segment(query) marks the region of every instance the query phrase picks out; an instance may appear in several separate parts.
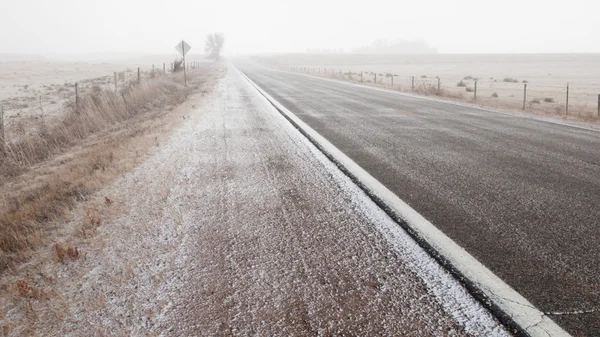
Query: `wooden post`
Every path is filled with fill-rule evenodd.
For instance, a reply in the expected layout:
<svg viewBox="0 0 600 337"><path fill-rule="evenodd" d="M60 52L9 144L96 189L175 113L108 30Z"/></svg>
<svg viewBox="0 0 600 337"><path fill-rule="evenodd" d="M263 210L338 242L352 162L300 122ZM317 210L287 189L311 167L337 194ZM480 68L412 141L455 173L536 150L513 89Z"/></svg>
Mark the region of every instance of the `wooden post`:
<svg viewBox="0 0 600 337"><path fill-rule="evenodd" d="M5 138L4 119L4 114L3 107L4 106L0 105L0 152L2 152L2 154L5 150L5 146L6 142ZM600 94L599 96L599 102L600 100Z"/></svg>
<svg viewBox="0 0 600 337"><path fill-rule="evenodd" d="M155 71L155 66L156 65L152 64L152 71L153 75Z"/></svg>
<svg viewBox="0 0 600 337"><path fill-rule="evenodd" d="M137 71L137 82L139 85L140 81L140 69L138 66Z"/></svg>
<svg viewBox="0 0 600 337"><path fill-rule="evenodd" d="M523 105L523 109L524 111L526 106L527 92L527 84L524 84L524 88Z"/></svg>
<svg viewBox="0 0 600 337"><path fill-rule="evenodd" d="M478 100L477 99L477 82L479 81L475 80L474 83L474 101Z"/></svg>
<svg viewBox="0 0 600 337"><path fill-rule="evenodd" d="M117 72L114 72L114 84L115 92L119 91L118 90L118 81L117 83L118 79Z"/></svg>
<svg viewBox="0 0 600 337"><path fill-rule="evenodd" d="M414 79L415 79L413 75L412 78L412 91L414 91L415 86Z"/></svg>
<svg viewBox="0 0 600 337"><path fill-rule="evenodd" d="M163 74L166 74L166 65L167 64L163 63Z"/></svg>
<svg viewBox="0 0 600 337"><path fill-rule="evenodd" d="M75 86L75 112L78 113L79 113L79 108L78 91L78 84L76 81Z"/></svg>
<svg viewBox="0 0 600 337"><path fill-rule="evenodd" d="M598 113L597 117L600 117L600 93L598 96Z"/></svg>
<svg viewBox="0 0 600 337"><path fill-rule="evenodd" d="M566 115L568 115L569 111L569 83L567 83L566 100Z"/></svg>
<svg viewBox="0 0 600 337"><path fill-rule="evenodd" d="M375 73L374 81L376 85L377 82L377 73Z"/></svg>
<svg viewBox="0 0 600 337"><path fill-rule="evenodd" d="M361 71L360 76L360 82L363 82L363 71Z"/></svg>
<svg viewBox="0 0 600 337"><path fill-rule="evenodd" d="M184 42L182 39L181 44L181 49L183 56L182 56L183 58L182 63L184 67L184 86L187 87L187 76L185 60L185 53Z"/></svg>
<svg viewBox="0 0 600 337"><path fill-rule="evenodd" d="M391 78L391 85L393 88L394 84L394 76L392 73Z"/></svg>
<svg viewBox="0 0 600 337"><path fill-rule="evenodd" d="M438 95L440 94L441 90L441 83L439 75L437 78L437 89Z"/></svg>

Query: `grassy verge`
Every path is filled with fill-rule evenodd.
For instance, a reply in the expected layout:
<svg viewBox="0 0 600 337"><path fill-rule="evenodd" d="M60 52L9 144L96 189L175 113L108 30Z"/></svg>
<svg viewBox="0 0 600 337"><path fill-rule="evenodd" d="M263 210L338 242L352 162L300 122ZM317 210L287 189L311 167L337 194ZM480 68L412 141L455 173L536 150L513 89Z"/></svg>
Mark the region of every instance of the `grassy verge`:
<svg viewBox="0 0 600 337"><path fill-rule="evenodd" d="M182 116L174 116L174 108L183 103L190 95L208 93L226 70L222 65L212 65L192 71L188 75L188 87L184 87L182 74L158 76L139 84L133 84L117 93L98 89L80 101L76 110L74 104L67 108L63 118L50 124L41 124L36 134L22 134L13 142L9 143L0 155L0 193L3 197L0 203L0 272L26 260L35 248L48 242L49 232L71 217L71 209L75 204L134 167L140 159L139 154L158 144L160 137L182 121ZM99 223L90 218L89 224L82 226L82 235L88 235Z"/></svg>

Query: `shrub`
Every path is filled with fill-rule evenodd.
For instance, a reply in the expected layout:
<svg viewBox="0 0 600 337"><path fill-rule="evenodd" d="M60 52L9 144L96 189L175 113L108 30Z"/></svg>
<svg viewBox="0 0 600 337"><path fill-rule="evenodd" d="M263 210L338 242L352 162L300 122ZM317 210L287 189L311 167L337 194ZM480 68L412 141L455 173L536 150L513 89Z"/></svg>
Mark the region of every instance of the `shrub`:
<svg viewBox="0 0 600 337"><path fill-rule="evenodd" d="M462 80L457 83L457 87L465 87L468 85L463 81Z"/></svg>
<svg viewBox="0 0 600 337"><path fill-rule="evenodd" d="M497 93L495 92L490 96L493 98L498 98L499 97Z"/></svg>
<svg viewBox="0 0 600 337"><path fill-rule="evenodd" d="M533 104L539 104L541 103L539 99L535 98L533 99L532 99L530 103Z"/></svg>
<svg viewBox="0 0 600 337"><path fill-rule="evenodd" d="M545 99L544 97L544 102L549 103L554 103L554 98L550 97L546 97Z"/></svg>
<svg viewBox="0 0 600 337"><path fill-rule="evenodd" d="M422 76L420 77L424 79L428 77L426 75L422 75Z"/></svg>
<svg viewBox="0 0 600 337"><path fill-rule="evenodd" d="M513 78L507 77L508 78L504 78L503 81L503 82L512 83L516 83L520 82L518 80Z"/></svg>
<svg viewBox="0 0 600 337"><path fill-rule="evenodd" d="M466 87L466 91L469 92L474 92L474 89L471 87Z"/></svg>
<svg viewBox="0 0 600 337"><path fill-rule="evenodd" d="M466 76L465 75L464 80L471 80L474 78L471 76Z"/></svg>
<svg viewBox="0 0 600 337"><path fill-rule="evenodd" d="M523 80L522 83L527 84L525 83L529 83L528 80Z"/></svg>

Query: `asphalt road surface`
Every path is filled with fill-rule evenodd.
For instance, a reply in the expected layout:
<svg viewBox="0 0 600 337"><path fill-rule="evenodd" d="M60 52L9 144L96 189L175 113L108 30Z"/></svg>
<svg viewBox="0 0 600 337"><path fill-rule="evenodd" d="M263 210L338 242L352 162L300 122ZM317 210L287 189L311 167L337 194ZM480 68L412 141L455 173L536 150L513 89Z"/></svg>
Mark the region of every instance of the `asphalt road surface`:
<svg viewBox="0 0 600 337"><path fill-rule="evenodd" d="M506 113L500 113L448 103L412 97L269 69L241 62L237 67L274 98L322 135L449 236L569 332L577 336L600 336L600 132Z"/></svg>

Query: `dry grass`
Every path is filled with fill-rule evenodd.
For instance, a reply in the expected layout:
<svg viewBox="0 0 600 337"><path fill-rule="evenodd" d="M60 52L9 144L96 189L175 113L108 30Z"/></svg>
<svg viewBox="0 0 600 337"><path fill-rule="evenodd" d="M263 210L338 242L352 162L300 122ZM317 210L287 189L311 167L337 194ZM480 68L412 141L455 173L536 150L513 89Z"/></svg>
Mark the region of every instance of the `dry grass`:
<svg viewBox="0 0 600 337"><path fill-rule="evenodd" d="M88 96L82 99L77 110L73 102L69 107L64 119L52 125L48 125L41 121L39 132L35 133L22 132L16 141L7 144L4 153L0 153L0 177L4 178L20 174L29 167L63 151L73 146L90 135L149 111L156 107L180 103L186 98L186 91L181 89L181 85L173 81L173 77L166 76L136 85L130 85L119 93L102 89L98 87Z"/></svg>
<svg viewBox="0 0 600 337"><path fill-rule="evenodd" d="M132 167L135 163L127 163L131 145L140 150L156 145L152 140L134 141L161 125L160 119L194 92L211 90L216 81L209 82L205 77L218 78L224 73L223 68L212 68L190 72L188 80L189 88L184 88L182 74L159 76L137 85L131 85L118 93L97 89L91 95L80 100L79 109L70 108L60 121L40 127L40 131L34 134L22 133L16 141L7 144L6 152L0 154L0 194L4 195L0 203L0 272L28 258L33 249L48 242L48 231L56 227L60 221L70 219L73 206ZM89 208L78 232L82 237L91 237L102 223L98 209ZM76 248L60 245L53 248L60 262L80 256ZM113 202L108 198L107 205Z"/></svg>

